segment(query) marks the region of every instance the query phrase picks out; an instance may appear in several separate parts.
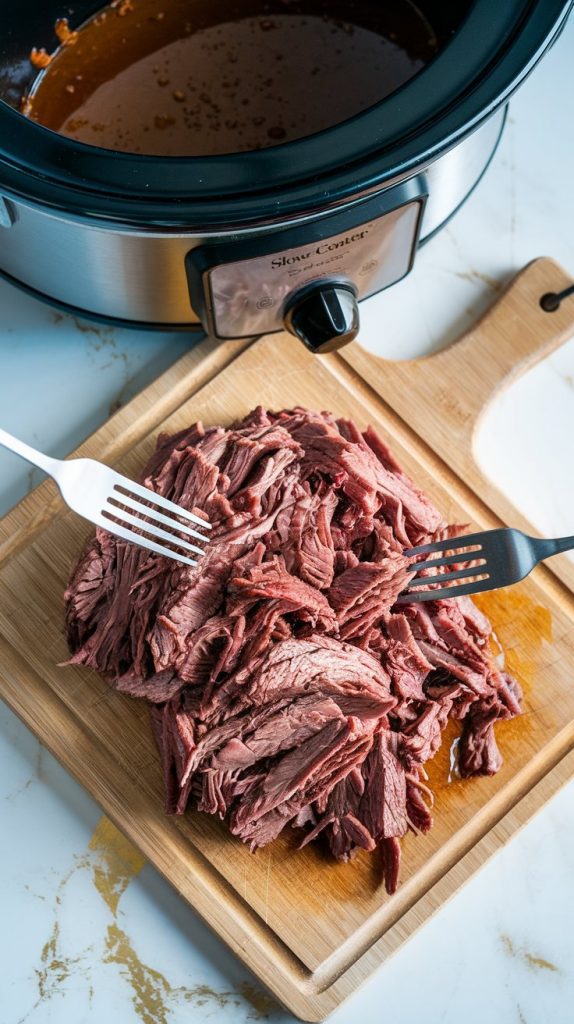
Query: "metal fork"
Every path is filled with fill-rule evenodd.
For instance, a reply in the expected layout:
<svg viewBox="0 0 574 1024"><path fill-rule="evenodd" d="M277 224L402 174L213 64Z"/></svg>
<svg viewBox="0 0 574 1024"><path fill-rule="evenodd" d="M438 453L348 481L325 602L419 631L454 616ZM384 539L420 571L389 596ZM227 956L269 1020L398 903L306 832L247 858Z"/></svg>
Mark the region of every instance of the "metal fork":
<svg viewBox="0 0 574 1024"><path fill-rule="evenodd" d="M452 598L509 586L525 578L539 562L559 553L574 549L574 536L556 539L533 538L514 528L499 528L419 546L406 551L405 555L409 558L425 555L443 554L443 557L425 559L412 565L413 578L398 599L399 603L407 603ZM441 568L441 573L418 574ZM423 586L431 589L415 589Z"/></svg>
<svg viewBox="0 0 574 1024"><path fill-rule="evenodd" d="M69 508L94 524L123 539L171 559L193 566L197 565L197 558L204 555L204 549L184 538L193 538L207 544L208 536L188 524L192 523L208 532L211 528L209 522L94 460L82 458L63 461L52 458L36 450L0 428L0 444L44 471L53 478ZM154 538L168 543L160 544Z"/></svg>

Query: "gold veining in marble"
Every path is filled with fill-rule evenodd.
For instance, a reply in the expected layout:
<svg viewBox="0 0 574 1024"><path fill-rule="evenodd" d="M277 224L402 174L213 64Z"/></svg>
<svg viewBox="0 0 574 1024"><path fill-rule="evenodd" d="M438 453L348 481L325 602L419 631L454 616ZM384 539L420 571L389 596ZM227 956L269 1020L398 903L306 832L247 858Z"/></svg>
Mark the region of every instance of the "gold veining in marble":
<svg viewBox="0 0 574 1024"><path fill-rule="evenodd" d="M236 990L218 991L204 984L189 986L173 986L163 974L140 959L130 937L118 921L119 904L131 881L141 872L146 862L142 855L106 817L101 817L90 839L86 853L76 858L74 866L60 882L56 896L52 929L41 950L40 965L36 970L38 997L33 1007L21 1020L21 1024L37 1006L57 993L72 974L89 975L93 943L73 957L67 957L62 950L60 915L62 899L71 880L79 871L90 870L93 884L112 916L103 939L102 964L114 965L129 986L133 1009L142 1024L169 1024L174 1009L183 1002L200 1007L209 1004L222 1009L230 1005L239 1009L248 1004L247 1019L254 1021L268 1019L278 1008L273 998L250 981L239 984ZM90 1005L95 994L94 983L90 977L88 993Z"/></svg>
<svg viewBox="0 0 574 1024"><path fill-rule="evenodd" d="M545 970L554 973L561 973L559 967L545 958L533 954L527 950L521 947L517 947L511 938L506 933L501 933L501 938L504 949L512 957L520 960L530 969L534 971Z"/></svg>

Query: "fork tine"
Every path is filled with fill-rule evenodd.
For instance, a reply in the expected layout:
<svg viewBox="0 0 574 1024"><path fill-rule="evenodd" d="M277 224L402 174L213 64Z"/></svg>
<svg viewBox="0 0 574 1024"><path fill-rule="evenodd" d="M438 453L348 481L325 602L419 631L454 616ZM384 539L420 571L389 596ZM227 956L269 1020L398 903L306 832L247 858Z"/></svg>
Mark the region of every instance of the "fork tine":
<svg viewBox="0 0 574 1024"><path fill-rule="evenodd" d="M424 585L426 586L458 579L471 578L485 574L486 561L483 565L474 567L468 567L457 571L431 576L411 579L407 587L407 592L411 587Z"/></svg>
<svg viewBox="0 0 574 1024"><path fill-rule="evenodd" d="M423 554L446 551L453 551L473 545L482 545L487 534L494 531L483 531L472 534L461 536L457 538L449 538L432 543L415 547L404 552L405 556L409 558L419 554Z"/></svg>
<svg viewBox="0 0 574 1024"><path fill-rule="evenodd" d="M489 578L484 579L467 584L463 583L450 587L446 587L435 590L420 591L410 593L406 592L400 595L396 603L399 604L407 604L416 602L440 600L450 598L455 598L468 595L486 590L499 589L493 586Z"/></svg>
<svg viewBox="0 0 574 1024"><path fill-rule="evenodd" d="M201 548L177 537L174 533L171 533L151 523L146 522L140 518L113 506L110 506L112 515L122 522L126 522L132 524L146 533L169 542L175 546L188 551L193 552L201 556L205 554L204 549ZM106 510L101 512L107 522L110 513Z"/></svg>
<svg viewBox="0 0 574 1024"><path fill-rule="evenodd" d="M118 502L118 504L127 506L158 522L162 523L171 527L179 532L183 533L187 536L206 542L208 538L203 534L186 525L175 520L174 518L166 516L161 513L154 507L150 507L139 501L126 495L118 493L117 498L114 493L107 498L107 503L112 510L115 509L117 514L122 512L113 502Z"/></svg>
<svg viewBox="0 0 574 1024"><path fill-rule="evenodd" d="M475 560L475 556L479 556L483 553L480 551L473 551L464 553L459 552L442 558L432 559L419 563L415 563L410 567L409 571L415 571L418 573L424 570L446 565L458 564L464 562Z"/></svg>
<svg viewBox="0 0 574 1024"><path fill-rule="evenodd" d="M136 534L132 531L119 525L100 516L98 523L100 527L120 538L178 562L194 567L198 564L196 560L189 558L174 551L166 548L142 536Z"/></svg>
<svg viewBox="0 0 574 1024"><path fill-rule="evenodd" d="M180 516L208 530L212 528L210 523L206 520L199 517L193 513L159 495L153 491L125 478L119 476L113 489L116 490L120 487L124 488L129 492L143 499L161 507L175 516Z"/></svg>

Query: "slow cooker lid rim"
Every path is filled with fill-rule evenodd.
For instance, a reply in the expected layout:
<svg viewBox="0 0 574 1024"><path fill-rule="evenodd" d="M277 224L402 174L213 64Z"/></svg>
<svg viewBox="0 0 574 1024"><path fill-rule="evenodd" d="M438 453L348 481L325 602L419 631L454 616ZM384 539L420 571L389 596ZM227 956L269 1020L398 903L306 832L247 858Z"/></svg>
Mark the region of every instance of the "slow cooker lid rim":
<svg viewBox="0 0 574 1024"><path fill-rule="evenodd" d="M376 154L367 162L359 159L333 175L325 176L324 183L330 186L322 189L321 180L314 177L299 180L289 191L280 186L272 190L268 187L256 192L230 194L224 198L214 195L196 202L181 195L162 199L160 205L150 196L149 200L131 201L124 194L102 196L100 191L92 193L72 182L63 187L44 178L42 199L37 196L38 175L32 171L4 164L0 156L0 174L3 166L14 172L14 179L0 180L0 194L16 202L21 201L30 205L81 220L106 220L128 226L132 215L134 228L143 222L150 226L180 227L193 210L193 228L200 230L202 225L194 215L207 214L209 206L213 208L214 217L208 216L204 226L206 230L218 223L228 225L231 210L239 216L236 227L245 226L247 221L262 225L283 221L287 213L304 216L318 210L326 210L360 198L366 191L393 186L408 177L419 173L458 145L482 126L508 99L502 99L455 136L440 138L433 149L421 154L418 149L400 163L381 169L380 154ZM269 215L264 221L258 203L263 198L268 199ZM157 216L151 215L154 202L162 207ZM413 135L408 142L415 145L417 136ZM30 181L29 190L24 187L24 180ZM363 172L359 178L356 173L360 168ZM242 205L246 216L241 219ZM320 206L320 198L324 199L324 205ZM78 203L68 202L73 197Z"/></svg>
<svg viewBox="0 0 574 1024"><path fill-rule="evenodd" d="M72 143L25 120L19 113L0 102L0 138L3 126L10 127L27 149L31 137L46 136L54 164L47 168L11 152L11 147L0 147L0 188L14 197L83 217L100 217L125 222L127 217L152 223L178 223L202 213L207 222L228 222L232 208L241 219L253 217L253 207L264 194L270 211L278 202L285 212L301 205L302 193L312 191L307 204L316 207L318 186L326 183L326 199L339 192L342 199L361 188L413 173L461 141L501 106L535 66L564 24L574 0L532 0L522 12L521 24L514 24L513 38L504 40L495 56L481 68L481 76L471 80L466 92L434 111L434 116L409 128L393 145L358 153L344 168L329 166L322 174L301 172L294 186L291 172L288 187L279 179L273 189L268 188L273 176L262 169L278 154L293 168L288 158L314 144L333 140L340 150L340 140L359 124L373 123L373 118L383 108L388 111L393 102L401 104L428 87L429 74L441 64L441 55L457 56L464 47L464 26L434 62L383 103L346 122L313 137L257 153L239 155L244 179L226 191L220 187L200 196L188 189L157 195L144 180L151 166L160 166L165 175L166 159L140 158ZM131 171L130 180L123 190L86 178L80 158L88 154L90 162ZM251 177L245 180L245 169L259 165L265 188ZM62 167L62 156L67 152L79 166L77 175ZM180 158L168 160L173 174L174 166L188 172L191 161ZM196 158L193 165L208 177L213 162ZM515 41L530 33L528 52ZM228 169L231 158L215 158ZM487 0L474 6L486 9L493 5ZM532 26L535 13L545 24Z"/></svg>
<svg viewBox="0 0 574 1024"><path fill-rule="evenodd" d="M62 189L54 189L54 196L45 195L40 203L33 194L25 195L21 189L17 192L0 182L0 194L17 203L21 202L54 216L110 229L158 232L187 233L204 237L253 230L275 230L318 216L326 216L347 205L362 201L380 189L392 188L421 173L434 162L456 147L477 130L504 105L499 103L463 135L447 142L424 161L414 156L410 161L382 176L376 159L363 168L364 173L359 184L356 177L341 174L331 181L331 188L319 191L308 182L302 182L297 190L272 194L268 189L259 196L255 194L228 198L224 206L219 200L207 216L205 203L194 206L179 199L171 200L171 208L164 202L161 211L151 215L150 206L141 204L138 209L127 208L123 198L108 197L99 203L99 208L60 203ZM263 197L269 200L265 208L257 202ZM85 198L85 193L78 193L78 199Z"/></svg>

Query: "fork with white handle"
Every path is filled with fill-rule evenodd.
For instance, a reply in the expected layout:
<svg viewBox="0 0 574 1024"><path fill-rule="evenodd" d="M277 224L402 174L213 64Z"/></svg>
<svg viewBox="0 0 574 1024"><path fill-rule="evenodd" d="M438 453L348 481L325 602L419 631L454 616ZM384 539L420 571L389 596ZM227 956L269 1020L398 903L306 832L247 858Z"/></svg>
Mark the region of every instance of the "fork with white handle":
<svg viewBox="0 0 574 1024"><path fill-rule="evenodd" d="M50 475L59 487L62 497L70 509L96 525L123 539L171 559L193 566L205 552L203 547L191 542L189 537L206 544L209 538L195 527L208 532L211 528L209 522L94 460L82 458L63 461L52 458L36 450L0 428L0 444Z"/></svg>
<svg viewBox="0 0 574 1024"><path fill-rule="evenodd" d="M556 554L574 549L574 536L556 539L531 538L515 528L499 528L419 546L404 552L407 558L438 555L443 557L430 557L412 564L413 577L399 598L399 604L459 597L509 586L525 578L538 563ZM430 571L429 575L418 575Z"/></svg>

